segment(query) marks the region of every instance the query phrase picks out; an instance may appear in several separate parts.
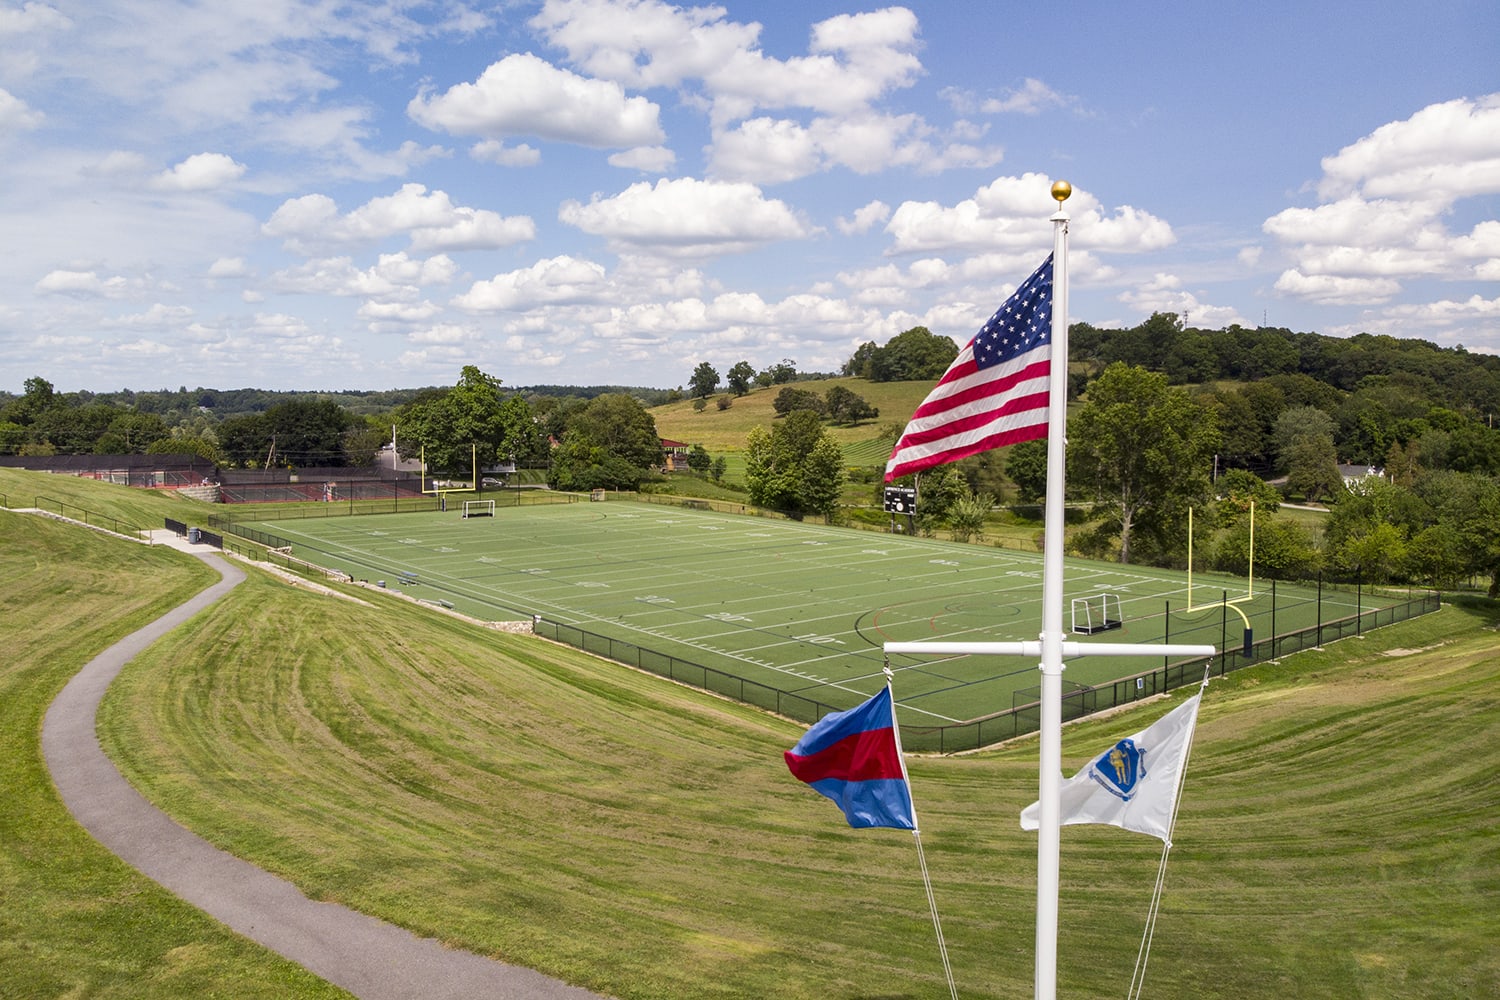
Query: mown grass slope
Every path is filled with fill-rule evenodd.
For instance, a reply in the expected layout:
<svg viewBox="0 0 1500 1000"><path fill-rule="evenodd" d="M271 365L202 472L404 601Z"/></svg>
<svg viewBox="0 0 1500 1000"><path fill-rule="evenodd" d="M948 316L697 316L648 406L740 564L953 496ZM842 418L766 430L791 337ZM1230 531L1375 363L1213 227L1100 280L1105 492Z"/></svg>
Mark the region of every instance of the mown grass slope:
<svg viewBox="0 0 1500 1000"><path fill-rule="evenodd" d="M117 860L79 827L58 798L40 754L40 726L47 707L65 684L95 653L209 585L215 577L203 564L181 554L107 538L89 530L0 510L0 706L0 900L0 997L331 997L348 995L228 930Z"/></svg>
<svg viewBox="0 0 1500 1000"><path fill-rule="evenodd" d="M946 997L909 835L893 831L849 831L829 803L792 780L779 759L801 727L529 638L500 635L391 600L365 609L254 574L246 585L131 666L105 702L104 743L146 793L203 835L296 881L306 889L464 946L518 961L621 997ZM1204 705L1148 978L1155 995L1207 997L1470 997L1500 994L1494 901L1500 897L1500 838L1493 832L1500 782L1487 760L1500 734L1494 606L1457 607L1215 682ZM1017 828L1017 812L1035 797L1035 744L959 758L911 760L913 789L960 991L966 998L1030 996L1035 839ZM1116 995L1128 980L1160 845L1108 827L1064 830L1061 995ZM43 559L64 579L87 573L101 544L127 564L150 550L102 538L78 555L20 534L5 514L7 580ZM1161 702L1065 732L1066 770L1169 709ZM53 613L33 616L44 633L52 616L90 617L86 589L7 593L7 615L42 601ZM182 996L139 964L125 963L111 989L129 996ZM78 879L31 862L25 891L56 899ZM26 908L5 926L7 940L44 941L48 912ZM35 726L6 724L4 757L34 752ZM37 845L5 830L6 857L36 853ZM0 880L9 898L19 891L15 859ZM25 958L25 945L5 951L1 973ZM242 958L201 951L234 974ZM28 646L6 677L46 651ZM78 897L119 898L82 882ZM293 984L280 995L310 995L318 984Z"/></svg>
<svg viewBox="0 0 1500 1000"><path fill-rule="evenodd" d="M374 612L258 579L130 671L108 706L107 743L137 782L192 827L309 889L449 941L537 968L619 997L941 997L943 989L909 839L896 831L850 832L828 804L790 779L779 758L799 727L524 637L497 636L395 605ZM1234 678L1213 689L1205 713L1151 970L1161 994L1212 997L1348 996L1471 997L1500 986L1491 940L1496 892L1495 779L1451 761L1482 761L1497 735L1493 636L1451 608L1435 617L1340 647L1320 663ZM967 997L1029 996L1035 839L1017 829L1016 812L1034 797L1034 751L1028 747L967 758L913 760L912 781L957 975ZM1158 848L1152 840L1110 829L1079 829L1065 836L1061 982L1072 995L1108 995L1127 978ZM1069 768L1165 709L1164 704L1069 731ZM1437 647L1391 657L1379 649L1392 641Z"/></svg>

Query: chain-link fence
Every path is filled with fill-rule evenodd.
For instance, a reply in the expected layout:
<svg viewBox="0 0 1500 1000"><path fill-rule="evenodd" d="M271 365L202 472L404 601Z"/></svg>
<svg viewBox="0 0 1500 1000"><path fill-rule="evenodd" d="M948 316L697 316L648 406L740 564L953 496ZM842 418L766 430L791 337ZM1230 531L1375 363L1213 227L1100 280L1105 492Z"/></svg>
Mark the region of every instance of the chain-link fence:
<svg viewBox="0 0 1500 1000"><path fill-rule="evenodd" d="M1280 656L1438 610L1441 596L1429 591L1396 604L1355 614L1222 651L1217 657L1183 660L1099 685L1065 684L1061 717L1067 722L1202 681L1205 671L1218 676ZM617 639L537 616L532 627L535 633L577 648L809 724L838 708L798 694ZM945 754L981 748L1037 731L1040 726L1039 688L1018 692L1010 709L970 722L946 725L901 724L904 749Z"/></svg>

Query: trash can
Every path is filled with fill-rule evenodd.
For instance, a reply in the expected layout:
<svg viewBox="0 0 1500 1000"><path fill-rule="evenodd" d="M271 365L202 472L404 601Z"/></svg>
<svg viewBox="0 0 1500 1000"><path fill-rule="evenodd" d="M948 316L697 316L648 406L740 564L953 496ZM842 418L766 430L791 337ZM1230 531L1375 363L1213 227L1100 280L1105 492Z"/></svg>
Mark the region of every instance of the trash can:
<svg viewBox="0 0 1500 1000"><path fill-rule="evenodd" d="M201 535L199 527L189 527L187 533L187 541L191 544L196 544L200 543Z"/></svg>

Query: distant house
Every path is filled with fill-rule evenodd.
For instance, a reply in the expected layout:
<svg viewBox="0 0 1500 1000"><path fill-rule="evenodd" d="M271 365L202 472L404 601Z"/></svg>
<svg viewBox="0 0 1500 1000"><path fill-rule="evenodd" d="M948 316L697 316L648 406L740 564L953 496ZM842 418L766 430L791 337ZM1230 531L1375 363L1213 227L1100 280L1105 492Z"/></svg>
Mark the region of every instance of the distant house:
<svg viewBox="0 0 1500 1000"><path fill-rule="evenodd" d="M1364 481L1370 479L1385 479L1385 469L1371 465L1361 465L1339 464L1337 467L1346 488L1355 489Z"/></svg>
<svg viewBox="0 0 1500 1000"><path fill-rule="evenodd" d="M397 472L420 472L422 468L420 459L402 459L397 453L391 443L382 446L374 461L377 466Z"/></svg>
<svg viewBox="0 0 1500 1000"><path fill-rule="evenodd" d="M685 443L667 439L661 439L660 443L665 456L665 470L670 471L684 470L689 468L687 461L691 446Z"/></svg>

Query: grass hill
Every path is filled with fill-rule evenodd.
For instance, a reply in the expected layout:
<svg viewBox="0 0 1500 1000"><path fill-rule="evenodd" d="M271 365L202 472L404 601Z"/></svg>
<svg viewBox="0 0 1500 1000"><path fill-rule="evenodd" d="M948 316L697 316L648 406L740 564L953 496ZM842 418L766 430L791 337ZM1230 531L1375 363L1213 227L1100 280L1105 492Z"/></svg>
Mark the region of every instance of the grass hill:
<svg viewBox="0 0 1500 1000"><path fill-rule="evenodd" d="M445 941L548 971L626 1000L653 998L935 998L947 996L910 839L896 831L849 831L831 805L787 776L780 757L802 728L771 716L528 637L502 635L389 598L365 608L255 574L223 602L145 653L107 695L100 739L141 791L201 835L296 882L315 898L335 899ZM1500 738L1500 658L1494 657L1496 605L1476 601L1217 680L1205 698L1149 973L1155 995L1270 1000L1287 996L1452 998L1500 995L1500 954L1493 946L1500 866L1493 826L1500 779L1487 761ZM335 996L314 979L231 935L116 863L70 823L39 764L39 716L67 676L107 641L197 587L203 575L191 558L0 510L0 771L8 797L0 827L0 996ZM1036 794L1034 743L958 758L915 758L908 762L935 891L962 995L997 1000L1030 996L1035 843L1016 815ZM1160 844L1110 827L1063 830L1060 985L1063 996L1112 995L1128 982ZM1066 730L1066 772L1171 707L1160 701ZM70 486L95 509L137 493L82 481ZM12 498L40 477L8 473L0 488Z"/></svg>
<svg viewBox="0 0 1500 1000"><path fill-rule="evenodd" d="M749 430L757 425L770 427L778 417L772 404L784 385L756 389L742 397L731 397L733 403L728 410L719 410L716 403L718 396L709 397L708 404L701 412L694 412L694 400L684 400L656 407L650 410L662 437L691 444L701 444L711 453L743 451ZM854 426L827 425L831 436L850 454L851 446L879 439L887 442L877 462L882 464L889 453L891 440L885 429L890 423L903 425L932 388L932 381L917 381L876 383L860 378L848 377L789 383L793 387L823 395L833 386L841 386L860 396L879 410L879 417Z"/></svg>

